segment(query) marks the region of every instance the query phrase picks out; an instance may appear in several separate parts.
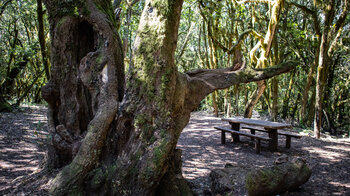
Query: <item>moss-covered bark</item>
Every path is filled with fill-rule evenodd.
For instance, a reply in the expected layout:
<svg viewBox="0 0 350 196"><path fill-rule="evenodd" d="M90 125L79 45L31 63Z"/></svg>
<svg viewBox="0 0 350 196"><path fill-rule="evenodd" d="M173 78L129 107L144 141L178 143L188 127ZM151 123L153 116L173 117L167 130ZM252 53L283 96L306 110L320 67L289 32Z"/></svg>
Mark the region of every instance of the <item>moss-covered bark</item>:
<svg viewBox="0 0 350 196"><path fill-rule="evenodd" d="M265 168L256 170L249 173L246 178L246 186L249 196L262 196L275 195L283 193L287 191L295 190L300 186L307 182L310 177L312 172L303 160L296 160L296 161L284 163L283 164L274 166L270 168Z"/></svg>
<svg viewBox="0 0 350 196"><path fill-rule="evenodd" d="M278 24L281 13L283 9L284 1L285 0L277 0L273 2L273 5L271 9L271 15L267 31L264 38L260 37L262 36L257 36L260 40L256 45L251 51L250 54L252 60L256 63L256 67L259 68L266 68L268 65L268 59L272 46L273 40L275 39L275 35L277 32ZM260 98L263 94L266 87L266 82L262 81L257 83L257 89L250 98L248 103L245 108L244 117L251 118L253 110L254 107ZM260 47L260 56L258 59L256 58L254 52L255 54Z"/></svg>
<svg viewBox="0 0 350 196"><path fill-rule="evenodd" d="M122 47L111 10L111 2L106 0L66 1L45 0L49 12L52 39L51 48L52 76L50 81L43 89L43 95L49 104L49 129L52 136L52 143L49 163L55 168L63 167L52 183L51 194L55 195L74 194L92 195L96 194L113 195L154 195L162 179L173 179L174 172L169 169L172 163L182 161L174 158L176 144L182 130L188 122L191 113L205 96L217 89L223 89L235 84L261 80L289 71L293 66L293 62L284 63L282 67L274 67L267 70L245 70L231 71L233 68L214 70L200 70L189 73L179 73L174 62L174 56L177 40L181 9L183 1L146 0L134 46L134 52L124 96L124 72Z"/></svg>

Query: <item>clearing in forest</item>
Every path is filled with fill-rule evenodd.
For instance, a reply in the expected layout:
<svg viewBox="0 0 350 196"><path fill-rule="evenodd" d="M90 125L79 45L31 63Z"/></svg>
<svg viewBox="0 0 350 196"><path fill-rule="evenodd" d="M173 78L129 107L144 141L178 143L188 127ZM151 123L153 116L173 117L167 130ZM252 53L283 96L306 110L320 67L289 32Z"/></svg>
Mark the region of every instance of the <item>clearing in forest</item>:
<svg viewBox="0 0 350 196"><path fill-rule="evenodd" d="M177 146L182 149L183 175L189 182L193 191L199 195L210 193L210 185L209 174L212 169L224 167L225 163L230 163L237 168L235 195L246 194L244 187L245 172L254 167L271 166L276 158L284 154L290 157L301 157L306 159L313 172L308 182L295 192L286 193L285 195L350 195L350 139L338 139L325 136L319 140L305 135L300 139L292 141L292 147L288 149L283 148L284 140L281 136L279 143L279 151L272 153L263 145L261 154L256 154L249 138L243 138L241 143L235 144L227 142L224 146L220 142L220 132L213 129L214 126L219 126L223 124L221 120L204 112L193 112L189 123L182 133ZM33 172L37 172L44 155L44 142L47 137L46 128L46 108L41 106L26 106L13 113L0 113L0 195L42 195L46 194L45 180L37 181L27 181L27 177ZM24 182L24 186L17 187L18 183Z"/></svg>

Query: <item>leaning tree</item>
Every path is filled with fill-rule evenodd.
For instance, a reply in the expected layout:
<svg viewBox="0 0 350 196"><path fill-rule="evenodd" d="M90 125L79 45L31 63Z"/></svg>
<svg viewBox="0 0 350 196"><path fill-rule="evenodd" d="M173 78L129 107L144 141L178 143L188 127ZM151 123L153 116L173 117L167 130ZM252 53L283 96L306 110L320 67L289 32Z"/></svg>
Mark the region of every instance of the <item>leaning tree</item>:
<svg viewBox="0 0 350 196"><path fill-rule="evenodd" d="M174 62L174 55L177 43L179 22L183 0L146 0L135 40L132 62L125 78L121 40L117 32L117 25L110 0L45 0L49 16L51 40L51 60L52 66L51 79L43 89L43 97L49 103L48 126L51 137L51 145L49 145L47 167L60 170L52 182L50 191L51 195L62 195L80 193L87 195L101 194L116 195L151 195L157 193L161 184L172 179L179 179L179 175L175 176L174 168L179 161L176 145L181 132L188 122L192 111L199 105L201 100L216 89L223 89L235 84L262 80L291 70L296 63L285 62L277 66L261 70L254 70L245 65L242 55L239 50L235 49L235 63L222 69L212 70L197 70L186 73L179 72Z"/></svg>

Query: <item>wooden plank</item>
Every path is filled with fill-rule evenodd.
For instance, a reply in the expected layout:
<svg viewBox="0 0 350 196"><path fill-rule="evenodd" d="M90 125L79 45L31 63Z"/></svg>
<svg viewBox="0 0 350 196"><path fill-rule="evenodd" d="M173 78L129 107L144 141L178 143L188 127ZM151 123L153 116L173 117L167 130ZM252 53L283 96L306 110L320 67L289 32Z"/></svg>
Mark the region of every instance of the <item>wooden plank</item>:
<svg viewBox="0 0 350 196"><path fill-rule="evenodd" d="M286 146L284 147L289 148L291 147L291 137L297 138L299 139L303 136L296 134L287 132L283 132L279 131L277 133L278 135L282 135L286 136ZM246 126L242 126L242 129L246 129L251 131L252 133L253 134L254 134L256 130L264 132L268 132L267 130L259 128L259 127ZM275 144L271 144L270 148L276 148L272 146Z"/></svg>
<svg viewBox="0 0 350 196"><path fill-rule="evenodd" d="M247 125L242 126L242 129L248 129L258 131L264 132L268 132L268 131L264 129L259 127L255 127Z"/></svg>
<svg viewBox="0 0 350 196"><path fill-rule="evenodd" d="M301 138L303 136L296 134L283 131L278 131L278 135L283 135L297 138ZM248 129L258 131L264 132L268 132L267 130L257 127L248 126L244 125L243 127L242 125L242 129Z"/></svg>
<svg viewBox="0 0 350 196"><path fill-rule="evenodd" d="M297 134L285 132L278 132L279 135L283 135L296 138L300 139L302 136Z"/></svg>
<svg viewBox="0 0 350 196"><path fill-rule="evenodd" d="M254 119L244 118L223 118L220 120L225 121L232 123L240 123L244 124L257 126L261 126L265 128L276 129L290 128L293 126L290 124L281 123L268 121Z"/></svg>
<svg viewBox="0 0 350 196"><path fill-rule="evenodd" d="M264 140L271 140L271 139L266 137L260 136L255 135L247 133L234 130L229 129L222 127L213 127L216 129L227 132L231 133L245 136L249 137L258 138Z"/></svg>
<svg viewBox="0 0 350 196"><path fill-rule="evenodd" d="M253 138L255 138L255 146L256 152L258 155L261 151L261 140L266 140L271 141L271 139L269 138L259 136L243 132L229 129L222 127L213 127L216 129L221 130L222 136L222 138L224 138L225 132L230 132L228 133L234 134L241 135Z"/></svg>

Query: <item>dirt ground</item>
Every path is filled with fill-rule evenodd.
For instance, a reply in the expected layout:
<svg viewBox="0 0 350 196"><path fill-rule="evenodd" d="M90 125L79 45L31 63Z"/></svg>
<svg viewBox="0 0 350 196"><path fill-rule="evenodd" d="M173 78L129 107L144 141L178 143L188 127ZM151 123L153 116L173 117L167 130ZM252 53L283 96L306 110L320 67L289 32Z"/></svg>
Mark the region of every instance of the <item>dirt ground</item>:
<svg viewBox="0 0 350 196"><path fill-rule="evenodd" d="M44 149L44 143L48 136L46 129L46 125L47 121L46 114L47 109L42 106L25 106L11 113L0 113L0 195L32 195L33 193L37 195L38 190L27 190L22 193L11 194L12 191L16 189L18 184L28 179L29 174L39 172L40 164L43 159L45 154ZM32 187L37 189L39 187Z"/></svg>
<svg viewBox="0 0 350 196"><path fill-rule="evenodd" d="M231 143L228 136L225 146L220 143L220 133L212 128L217 125L224 126L224 122L203 112L196 112L192 114L191 120L179 139L178 146L183 152L183 175L189 182L196 195L207 195L210 191L210 185L209 174L212 169L224 167L225 163L230 163L237 168L237 172L234 191L235 195L247 195L244 188L245 174L252 168L272 166L276 158L284 154L290 158L301 157L306 160L313 172L310 180L296 191L284 194L296 196L303 195L350 195L350 139L335 139L325 135L320 141L305 134L301 139L292 139L292 148L284 149L285 139L280 136L278 152L269 152L264 143L261 154L256 154L252 143L249 138L242 138L240 143ZM39 171L39 166L45 155L43 142L48 139L46 128L46 108L42 106L26 106L13 113L0 113L0 195L45 195L46 183L50 178L43 178L39 181L31 182L28 176ZM18 191L17 185L24 182L28 185Z"/></svg>
<svg viewBox="0 0 350 196"><path fill-rule="evenodd" d="M208 177L211 169L224 167L226 163L230 163L237 168L237 172L234 191L235 195L247 195L246 191L244 187L245 181L245 175L249 169L270 166L272 166L276 158L284 154L288 156L290 160L294 157L300 157L306 160L309 166L312 170L312 175L308 182L306 183L297 191L284 194L296 196L319 195L325 196L334 195L350 195L350 139L336 139L324 136L319 140L311 137L306 134L300 139L292 139L291 149L284 148L285 142L285 137L279 137L279 145L278 152L271 153L264 144L262 150L261 154L255 154L254 145L248 137L241 137L241 143L232 143L228 142L230 138L227 133L225 146L221 144L221 133L212 128L215 126L225 126L229 127L228 123L222 121L203 112L197 112L191 114L191 119L189 123L182 133L178 143L178 148L183 150L182 158L183 160L183 175L190 183L194 191L199 195L205 195L210 188L210 182Z"/></svg>

